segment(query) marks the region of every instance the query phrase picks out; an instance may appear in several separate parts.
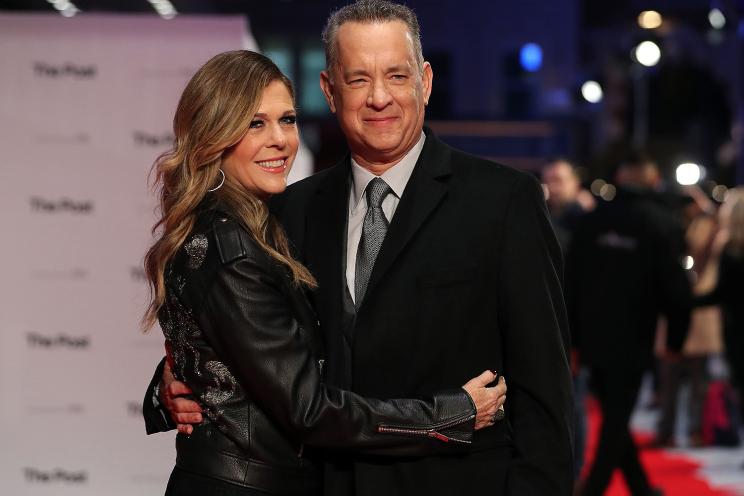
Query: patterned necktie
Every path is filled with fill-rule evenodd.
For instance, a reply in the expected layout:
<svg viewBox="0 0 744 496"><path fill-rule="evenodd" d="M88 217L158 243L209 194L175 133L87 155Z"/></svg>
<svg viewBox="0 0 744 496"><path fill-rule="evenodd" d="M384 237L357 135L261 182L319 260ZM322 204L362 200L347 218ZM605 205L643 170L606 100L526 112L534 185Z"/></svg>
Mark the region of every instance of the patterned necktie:
<svg viewBox="0 0 744 496"><path fill-rule="evenodd" d="M367 211L364 218L361 236L357 252L355 272L355 306L359 308L366 292L375 261L387 231L388 223L382 209L382 203L385 198L392 190L383 179L377 177L368 183L365 192L367 196Z"/></svg>

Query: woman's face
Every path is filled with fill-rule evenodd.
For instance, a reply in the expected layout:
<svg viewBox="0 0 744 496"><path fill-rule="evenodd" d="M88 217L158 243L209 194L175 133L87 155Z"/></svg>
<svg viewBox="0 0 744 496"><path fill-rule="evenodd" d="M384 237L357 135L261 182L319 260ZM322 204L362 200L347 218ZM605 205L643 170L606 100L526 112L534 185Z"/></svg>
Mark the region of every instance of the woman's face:
<svg viewBox="0 0 744 496"><path fill-rule="evenodd" d="M224 157L222 167L225 174L259 197L265 199L274 194L285 191L287 178L298 149L299 141L294 103L286 86L280 81L274 81L264 89L259 107L244 137Z"/></svg>

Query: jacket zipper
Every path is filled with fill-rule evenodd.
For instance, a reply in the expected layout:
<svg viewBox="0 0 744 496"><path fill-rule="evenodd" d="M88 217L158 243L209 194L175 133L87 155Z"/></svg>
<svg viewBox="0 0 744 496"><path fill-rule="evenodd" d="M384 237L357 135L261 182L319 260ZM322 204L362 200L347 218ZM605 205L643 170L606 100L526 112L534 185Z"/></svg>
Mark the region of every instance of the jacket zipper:
<svg viewBox="0 0 744 496"><path fill-rule="evenodd" d="M426 437L434 438L443 442L450 442L450 441L470 444L470 442L452 438L438 432L438 430L443 430L466 422L475 418L476 414L469 414L467 416L451 420L434 426L430 428L409 428L390 426L386 426L383 424L378 425L378 433L387 433Z"/></svg>

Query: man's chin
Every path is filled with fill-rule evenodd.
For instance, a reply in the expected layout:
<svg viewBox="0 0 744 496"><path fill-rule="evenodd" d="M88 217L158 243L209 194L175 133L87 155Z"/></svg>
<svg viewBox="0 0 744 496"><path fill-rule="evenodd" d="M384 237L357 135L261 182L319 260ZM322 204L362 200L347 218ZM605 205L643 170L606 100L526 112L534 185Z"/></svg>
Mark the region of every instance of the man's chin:
<svg viewBox="0 0 744 496"><path fill-rule="evenodd" d="M378 154L383 154L394 153L397 149L401 147L401 137L399 133L394 133L376 134L370 133L364 136L363 146L371 153Z"/></svg>
<svg viewBox="0 0 744 496"><path fill-rule="evenodd" d="M396 161L401 158L397 146L385 147L377 145L375 146L370 145L359 155L361 155L370 161L380 163L388 163Z"/></svg>

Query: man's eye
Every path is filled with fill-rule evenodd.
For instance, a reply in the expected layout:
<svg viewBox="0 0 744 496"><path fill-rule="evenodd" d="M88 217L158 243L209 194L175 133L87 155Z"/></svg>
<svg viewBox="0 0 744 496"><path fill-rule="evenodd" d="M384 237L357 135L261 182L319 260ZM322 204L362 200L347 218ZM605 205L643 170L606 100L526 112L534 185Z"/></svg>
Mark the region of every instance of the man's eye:
<svg viewBox="0 0 744 496"><path fill-rule="evenodd" d="M296 115L292 115L288 116L285 116L281 118L280 123L288 125L292 125L296 124L297 120L297 119Z"/></svg>
<svg viewBox="0 0 744 496"><path fill-rule="evenodd" d="M252 120L249 127L252 128L259 128L263 126L263 121L261 120Z"/></svg>
<svg viewBox="0 0 744 496"><path fill-rule="evenodd" d="M407 79L407 76L402 74L395 74L390 77L395 80L403 80Z"/></svg>

